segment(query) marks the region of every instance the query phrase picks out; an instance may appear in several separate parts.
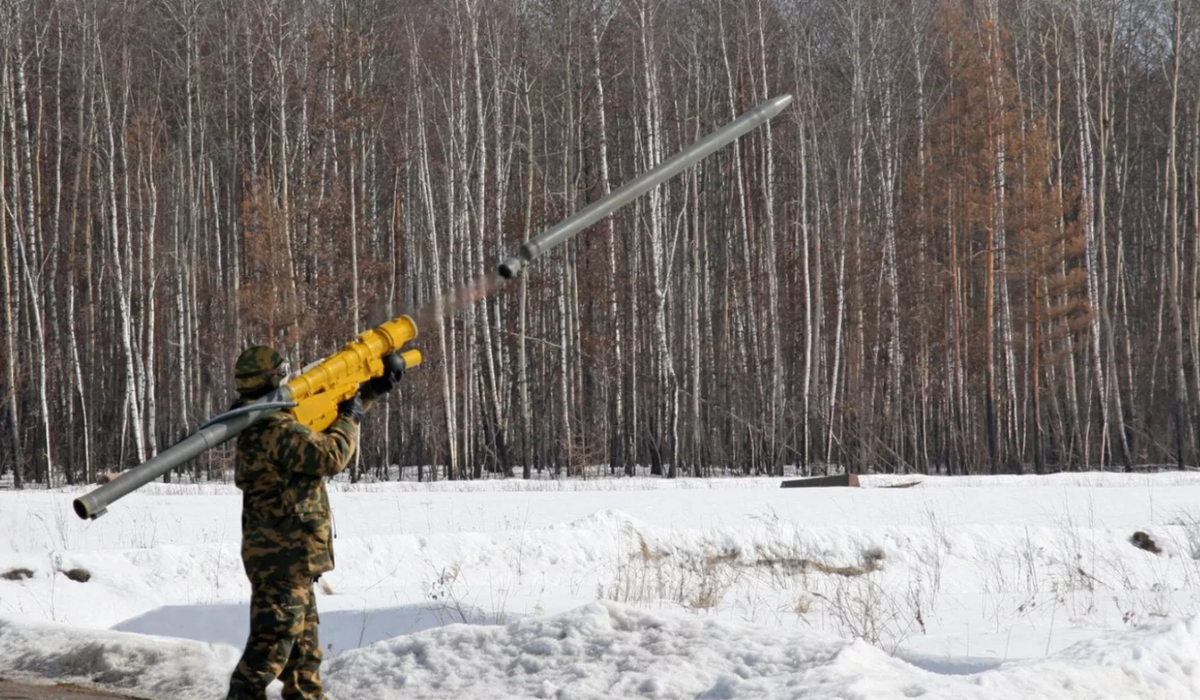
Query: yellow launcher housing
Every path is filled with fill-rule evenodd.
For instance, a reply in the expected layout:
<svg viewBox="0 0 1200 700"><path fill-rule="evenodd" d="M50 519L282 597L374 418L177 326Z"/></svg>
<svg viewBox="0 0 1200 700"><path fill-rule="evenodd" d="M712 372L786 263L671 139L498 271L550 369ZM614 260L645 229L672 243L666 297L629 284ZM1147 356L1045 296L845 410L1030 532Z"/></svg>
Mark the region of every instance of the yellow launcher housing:
<svg viewBox="0 0 1200 700"><path fill-rule="evenodd" d="M407 316L401 316L362 333L336 353L302 370L301 374L286 383L285 388L289 397L296 405L291 411L298 421L317 431L323 430L333 423L337 416L338 404L354 395L359 389L359 385L383 373L383 356L397 351L408 369L420 363L423 359L419 350L400 351L402 347L417 336L417 329L413 320Z"/></svg>

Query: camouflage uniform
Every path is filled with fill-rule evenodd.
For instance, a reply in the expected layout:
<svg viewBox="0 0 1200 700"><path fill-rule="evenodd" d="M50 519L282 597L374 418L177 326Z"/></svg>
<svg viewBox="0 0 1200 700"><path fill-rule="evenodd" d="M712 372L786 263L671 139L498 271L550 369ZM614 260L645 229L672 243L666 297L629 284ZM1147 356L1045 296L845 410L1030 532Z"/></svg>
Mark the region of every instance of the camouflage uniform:
<svg viewBox="0 0 1200 700"><path fill-rule="evenodd" d="M251 585L250 632L244 653L233 673L227 700L266 700L266 686L277 677L284 682L284 700L320 700L323 696L319 672L322 656L317 630L319 620L312 586L317 577L334 568L331 535L331 515L324 478L342 472L354 452L360 430L354 417L341 415L325 432L317 432L297 422L289 412L281 411L262 419L241 433L237 441L236 484L243 494L241 555ZM238 388L245 398L236 405L243 405L279 384L268 376L260 383L238 376Z"/></svg>

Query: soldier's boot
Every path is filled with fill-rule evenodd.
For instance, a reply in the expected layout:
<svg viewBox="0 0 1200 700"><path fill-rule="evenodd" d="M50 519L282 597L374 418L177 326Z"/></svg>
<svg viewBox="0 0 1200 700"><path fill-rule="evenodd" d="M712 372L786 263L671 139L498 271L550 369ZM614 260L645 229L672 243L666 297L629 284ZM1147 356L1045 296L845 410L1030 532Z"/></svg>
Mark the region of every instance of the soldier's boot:
<svg viewBox="0 0 1200 700"><path fill-rule="evenodd" d="M226 700L267 700L266 688L281 672L294 647L293 639L271 640L252 637L232 675Z"/></svg>
<svg viewBox="0 0 1200 700"><path fill-rule="evenodd" d="M291 653L280 677L284 684L282 696L284 700L325 700L320 675L320 667L323 656L319 641L318 630L319 617L316 609L315 598L310 592L303 629L292 648Z"/></svg>
<svg viewBox="0 0 1200 700"><path fill-rule="evenodd" d="M266 687L282 674L292 655L297 640L303 636L307 609L312 600L311 586L307 588L273 582L255 582L253 586L250 610L250 632L244 652L232 675L227 700L266 700Z"/></svg>

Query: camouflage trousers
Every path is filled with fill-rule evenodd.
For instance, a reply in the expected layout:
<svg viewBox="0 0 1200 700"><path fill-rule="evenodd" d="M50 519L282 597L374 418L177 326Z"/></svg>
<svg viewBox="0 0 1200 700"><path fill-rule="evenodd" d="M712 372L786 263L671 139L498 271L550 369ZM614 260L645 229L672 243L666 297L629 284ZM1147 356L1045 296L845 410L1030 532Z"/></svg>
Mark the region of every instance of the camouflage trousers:
<svg viewBox="0 0 1200 700"><path fill-rule="evenodd" d="M318 638L318 618L312 581L275 580L271 581L252 581L252 595L250 607L250 631L244 652L232 675L227 700L266 700L266 687L277 678L283 681L283 700L320 700L324 698L320 677L322 653Z"/></svg>

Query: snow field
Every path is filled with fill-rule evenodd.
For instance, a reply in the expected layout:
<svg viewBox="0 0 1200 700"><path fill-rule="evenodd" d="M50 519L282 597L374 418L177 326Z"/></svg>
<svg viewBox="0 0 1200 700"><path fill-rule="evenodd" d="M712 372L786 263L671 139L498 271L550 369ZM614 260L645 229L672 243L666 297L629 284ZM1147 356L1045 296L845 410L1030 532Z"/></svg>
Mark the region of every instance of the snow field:
<svg viewBox="0 0 1200 700"><path fill-rule="evenodd" d="M333 485L337 570L323 578L318 595L327 687L332 698L452 697L965 698L1200 698L1196 661L1200 576L1200 475L1180 474L941 478L866 477L860 489L780 489L776 479L662 481L647 479L541 482ZM77 521L69 506L77 490L0 492L0 673L49 676L116 686L148 696L218 698L245 639L248 592L238 555L239 497L229 486L152 485L126 498L96 522ZM1155 555L1130 543L1134 532L1145 532L1161 551ZM66 577L71 569L90 573L86 583ZM883 488L920 479L912 488Z"/></svg>

